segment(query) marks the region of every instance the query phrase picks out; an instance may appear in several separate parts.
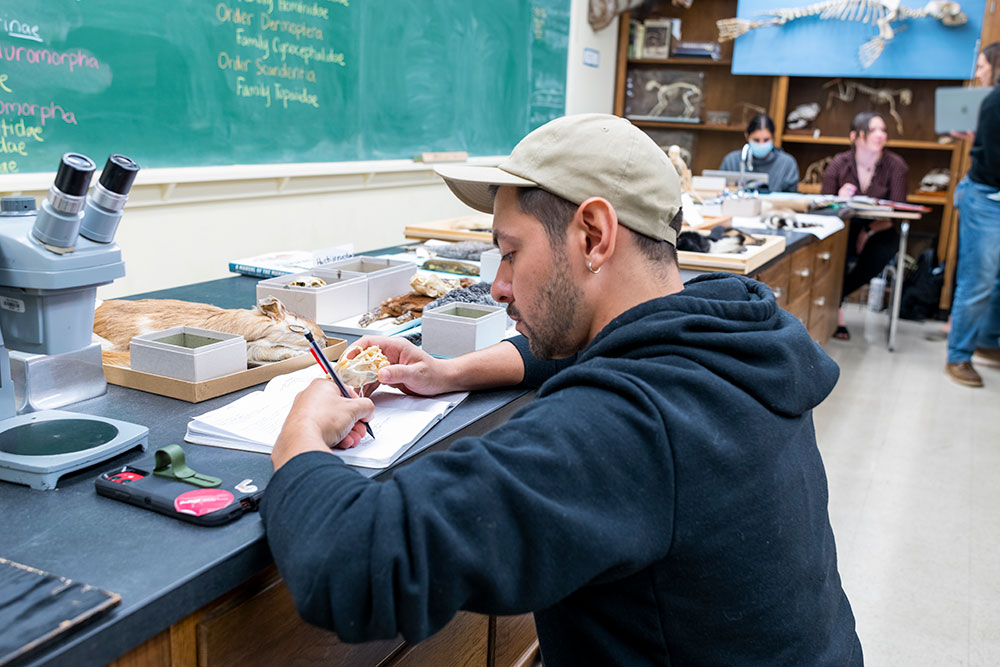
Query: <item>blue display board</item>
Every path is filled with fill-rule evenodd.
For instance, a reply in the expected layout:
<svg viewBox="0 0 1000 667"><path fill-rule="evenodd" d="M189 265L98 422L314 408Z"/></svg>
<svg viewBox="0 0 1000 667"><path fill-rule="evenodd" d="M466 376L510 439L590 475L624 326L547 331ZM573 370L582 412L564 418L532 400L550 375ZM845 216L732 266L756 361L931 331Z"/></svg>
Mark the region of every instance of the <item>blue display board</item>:
<svg viewBox="0 0 1000 667"><path fill-rule="evenodd" d="M879 34L875 24L811 17L798 19L781 26L756 28L735 40L732 73L743 75L840 76L879 78L968 79L973 75L986 0L962 0L961 5L970 20L962 26L950 27L933 18L910 19L893 23L895 36L886 46L881 56L869 68L863 68L858 56L859 47ZM737 13L740 18L761 19L761 12L775 9L800 7L810 4L809 0L739 0ZM901 5L915 9L923 8L924 0L902 0Z"/></svg>

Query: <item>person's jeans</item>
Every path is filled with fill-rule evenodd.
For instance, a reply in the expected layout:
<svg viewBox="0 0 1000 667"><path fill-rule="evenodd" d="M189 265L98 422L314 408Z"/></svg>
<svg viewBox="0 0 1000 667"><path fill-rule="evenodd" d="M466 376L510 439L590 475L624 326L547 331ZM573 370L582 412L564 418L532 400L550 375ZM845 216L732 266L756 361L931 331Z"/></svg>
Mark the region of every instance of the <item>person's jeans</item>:
<svg viewBox="0 0 1000 667"><path fill-rule="evenodd" d="M960 209L959 226L959 250L956 277L956 287L951 314L952 319L948 341L948 363L958 363L971 360L976 347L995 348L1000 347L1000 199L995 188L977 183L965 176L956 189L955 200Z"/></svg>

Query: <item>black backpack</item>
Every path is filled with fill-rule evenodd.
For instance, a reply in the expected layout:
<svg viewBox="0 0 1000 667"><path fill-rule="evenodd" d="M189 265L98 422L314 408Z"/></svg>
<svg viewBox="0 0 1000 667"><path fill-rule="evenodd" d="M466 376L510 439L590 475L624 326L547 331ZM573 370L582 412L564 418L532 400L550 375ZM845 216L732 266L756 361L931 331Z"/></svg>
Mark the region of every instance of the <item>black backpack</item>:
<svg viewBox="0 0 1000 667"><path fill-rule="evenodd" d="M939 302L944 280L944 265L937 262L936 252L934 248L928 248L919 255L914 269L906 272L903 284L899 315L902 319L915 320L922 320L934 317L939 312Z"/></svg>

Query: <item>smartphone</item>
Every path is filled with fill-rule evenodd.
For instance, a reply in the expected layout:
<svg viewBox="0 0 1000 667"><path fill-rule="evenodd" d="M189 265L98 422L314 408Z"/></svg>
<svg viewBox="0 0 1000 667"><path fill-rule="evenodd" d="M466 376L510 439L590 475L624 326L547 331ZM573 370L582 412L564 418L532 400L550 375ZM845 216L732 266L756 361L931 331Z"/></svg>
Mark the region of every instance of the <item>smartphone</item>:
<svg viewBox="0 0 1000 667"><path fill-rule="evenodd" d="M97 494L122 501L192 523L204 526L217 526L233 521L246 512L256 510L264 491L263 485L239 475L221 476L222 485L212 488L202 488L172 479L154 475L151 470L129 465L101 474L95 481Z"/></svg>

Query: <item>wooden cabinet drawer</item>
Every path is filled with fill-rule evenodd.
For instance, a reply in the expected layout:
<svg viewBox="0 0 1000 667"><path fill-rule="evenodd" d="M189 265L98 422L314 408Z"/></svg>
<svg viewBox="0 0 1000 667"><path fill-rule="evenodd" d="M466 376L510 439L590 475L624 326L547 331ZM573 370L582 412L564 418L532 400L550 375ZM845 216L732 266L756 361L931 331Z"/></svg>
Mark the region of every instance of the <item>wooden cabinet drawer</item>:
<svg viewBox="0 0 1000 667"><path fill-rule="evenodd" d="M789 293L788 298L789 302L794 302L804 295L808 295L813 281L813 271L814 249L811 245L798 250L791 255L790 260Z"/></svg>
<svg viewBox="0 0 1000 667"><path fill-rule="evenodd" d="M198 665L202 667L245 667L249 665L348 665L352 667L376 667L404 646L403 638L356 644L343 644L335 634L306 624L297 614L290 592L275 573L254 590L245 586L226 598L218 608L208 610L196 626Z"/></svg>
<svg viewBox="0 0 1000 667"><path fill-rule="evenodd" d="M489 625L489 617L469 612L459 612L447 626L429 638L414 646L406 648L399 656L388 663L389 667L440 667L446 665L450 667L482 667L487 665ZM353 667L355 663L348 663L344 667Z"/></svg>
<svg viewBox="0 0 1000 667"><path fill-rule="evenodd" d="M784 258L769 267L755 276L758 281L762 282L770 287L774 293L776 301L779 307L785 308L788 300L790 269L790 258Z"/></svg>
<svg viewBox="0 0 1000 667"><path fill-rule="evenodd" d="M494 667L519 667L525 654L538 642L532 613L516 616L502 616L496 617L496 626L494 660Z"/></svg>
<svg viewBox="0 0 1000 667"><path fill-rule="evenodd" d="M838 272L830 271L823 278L814 283L810 295L810 302L808 328L813 338L823 345L835 329L836 315L839 304L839 297L842 279Z"/></svg>
<svg viewBox="0 0 1000 667"><path fill-rule="evenodd" d="M838 262L838 246L839 236L835 234L819 242L815 247L813 267L814 273L814 282L822 281L830 274L839 271L841 274L843 270L843 261Z"/></svg>
<svg viewBox="0 0 1000 667"><path fill-rule="evenodd" d="M810 293L806 291L787 304L786 310L801 321L805 325L808 327L810 304Z"/></svg>

